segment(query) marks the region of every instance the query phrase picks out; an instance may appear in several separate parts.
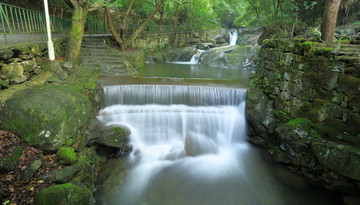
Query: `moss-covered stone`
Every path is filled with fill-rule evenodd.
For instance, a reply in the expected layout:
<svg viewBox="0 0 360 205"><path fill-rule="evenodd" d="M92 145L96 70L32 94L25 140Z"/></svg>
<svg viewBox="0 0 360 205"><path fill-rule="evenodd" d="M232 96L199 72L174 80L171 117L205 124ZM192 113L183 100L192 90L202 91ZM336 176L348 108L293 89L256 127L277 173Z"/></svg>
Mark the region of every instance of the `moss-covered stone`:
<svg viewBox="0 0 360 205"><path fill-rule="evenodd" d="M75 163L77 160L77 156L73 148L71 147L61 147L57 152L56 154L59 161L59 163L63 164L68 165Z"/></svg>
<svg viewBox="0 0 360 205"><path fill-rule="evenodd" d="M59 86L43 86L25 90L9 100L7 100L4 106L0 111L1 128L11 131L24 139L29 145L45 150L56 150L60 147L67 141L75 135L79 128L89 122L91 114L91 104L88 98L87 98L78 92L68 88Z"/></svg>
<svg viewBox="0 0 360 205"><path fill-rule="evenodd" d="M0 73L0 78L4 80L9 80L10 82L17 83L21 83L27 80L27 78L24 74L24 68L22 64L20 63L13 63L9 64L6 64L1 68Z"/></svg>
<svg viewBox="0 0 360 205"><path fill-rule="evenodd" d="M13 150L10 156L11 157L0 159L0 173L4 172L5 173L11 171L12 171L15 169L18 162L18 161L23 153L23 148L20 146L16 146Z"/></svg>
<svg viewBox="0 0 360 205"><path fill-rule="evenodd" d="M337 144L329 142L327 143L322 143L318 142L312 144L312 148L320 163L329 168L355 180L360 180L360 149L345 145Z"/></svg>
<svg viewBox="0 0 360 205"><path fill-rule="evenodd" d="M86 188L81 187L76 185L72 183L65 183L67 184L56 185L42 190L37 194L35 202L36 205L59 205L63 204L70 205L86 205L90 204L91 198L91 192Z"/></svg>
<svg viewBox="0 0 360 205"><path fill-rule="evenodd" d="M130 135L130 131L127 129L123 127L112 127L112 128L101 130L98 137L96 138L95 143L103 145L109 147L118 148L122 148L124 147L128 137Z"/></svg>

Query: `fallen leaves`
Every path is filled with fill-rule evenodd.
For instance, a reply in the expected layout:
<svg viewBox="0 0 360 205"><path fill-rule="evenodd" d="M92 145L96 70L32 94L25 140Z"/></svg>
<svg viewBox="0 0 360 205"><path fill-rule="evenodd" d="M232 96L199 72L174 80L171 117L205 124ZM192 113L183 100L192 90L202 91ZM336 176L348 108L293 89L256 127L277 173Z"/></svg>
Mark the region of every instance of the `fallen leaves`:
<svg viewBox="0 0 360 205"><path fill-rule="evenodd" d="M14 147L19 146L23 147L23 153L18 162L15 170L4 174L0 174L0 203L4 205L21 205L34 204L37 192L41 190L54 184L53 182L43 180L41 176L47 175L52 169L57 169L62 166L57 164L56 159L56 154L51 154L43 155L42 151L37 149L33 147L28 146L22 139L11 133L0 129L0 159L10 157ZM31 179L27 181L21 180L23 173L30 167L33 162L39 158L43 158L43 163L41 167L37 170Z"/></svg>

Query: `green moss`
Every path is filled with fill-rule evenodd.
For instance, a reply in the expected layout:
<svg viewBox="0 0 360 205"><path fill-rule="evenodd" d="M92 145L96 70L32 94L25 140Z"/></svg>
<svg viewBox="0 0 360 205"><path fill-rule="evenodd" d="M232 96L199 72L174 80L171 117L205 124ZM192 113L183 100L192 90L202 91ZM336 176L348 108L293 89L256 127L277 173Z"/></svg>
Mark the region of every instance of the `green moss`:
<svg viewBox="0 0 360 205"><path fill-rule="evenodd" d="M312 126L312 122L307 118L296 118L286 123L286 125L291 126L296 126L300 125L306 130L310 130L311 126Z"/></svg>
<svg viewBox="0 0 360 205"><path fill-rule="evenodd" d="M311 48L309 52L310 54L314 55L318 55L329 56L334 53L334 48L326 47L314 47L316 48Z"/></svg>
<svg viewBox="0 0 360 205"><path fill-rule="evenodd" d="M274 110L274 116L278 119L283 122L288 122L290 119L289 115L285 112L280 110Z"/></svg>
<svg viewBox="0 0 360 205"><path fill-rule="evenodd" d="M321 45L323 45L317 42L305 41L307 42L303 42L301 45L303 48L308 49L312 49L310 48L315 47Z"/></svg>
<svg viewBox="0 0 360 205"><path fill-rule="evenodd" d="M314 129L310 129L310 137L314 139L322 139L322 138L318 131Z"/></svg>
<svg viewBox="0 0 360 205"><path fill-rule="evenodd" d="M36 205L58 205L62 204L71 205L85 205L90 204L91 196L91 192L86 188L81 187L71 183L65 183L67 184L56 185L42 190L37 194L35 202Z"/></svg>
<svg viewBox="0 0 360 205"><path fill-rule="evenodd" d="M11 131L20 136L30 145L45 150L56 150L64 144L85 124L90 120L91 108L90 102L86 97L75 91L62 86L44 86L31 89L25 90L14 97L8 100L2 110L0 110L0 121L2 121L1 128Z"/></svg>
<svg viewBox="0 0 360 205"><path fill-rule="evenodd" d="M73 148L69 147L63 147L59 149L56 154L59 161L59 163L63 164L68 165L75 163L77 160L77 156Z"/></svg>

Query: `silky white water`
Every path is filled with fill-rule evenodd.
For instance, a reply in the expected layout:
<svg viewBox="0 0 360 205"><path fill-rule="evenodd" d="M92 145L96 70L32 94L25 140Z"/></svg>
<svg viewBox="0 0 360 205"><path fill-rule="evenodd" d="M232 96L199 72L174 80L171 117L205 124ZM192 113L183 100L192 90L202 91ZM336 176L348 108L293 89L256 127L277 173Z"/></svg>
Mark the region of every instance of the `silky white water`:
<svg viewBox="0 0 360 205"><path fill-rule="evenodd" d="M245 103L246 91L241 89L235 89L197 86L153 85L122 85L120 86L108 86L104 88L106 107L101 110L97 118L104 127L122 126L127 128L131 131L130 140L133 150L125 162L120 159L111 168L112 176L107 179L107 184L103 195L97 204L122 205L290 205L303 204L298 199L302 197L295 197L291 187L286 188L276 179L268 166L263 162L258 154L246 141ZM315 201L307 201L307 204L322 204Z"/></svg>
<svg viewBox="0 0 360 205"><path fill-rule="evenodd" d="M229 32L230 37L229 40L229 45L236 45L237 40L238 36L238 33L236 29L233 33Z"/></svg>
<svg viewBox="0 0 360 205"><path fill-rule="evenodd" d="M129 160L132 167L121 187L118 187L112 196L111 203L128 205L135 204L205 204L249 204L246 200L242 203L224 199L224 197L236 198L242 195L254 195L252 200L263 201L261 198L257 199L254 191L249 187L258 186L257 192L262 195L267 195L268 199L273 198L269 204L281 205L280 197L276 190L276 184L263 184L262 180L257 180L259 184L251 182L251 172L246 171L244 161L251 160L249 146L245 141L246 135L245 110L245 90L236 89L188 86L148 85L105 86L105 99L107 107L102 110L98 118L104 126L124 126L131 130L130 142L133 147L133 151L130 155ZM213 199L212 203L203 199L205 190L210 188L216 193L207 192ZM170 199L162 194L172 190ZM244 188L236 187L237 183L243 183ZM227 197L226 192L234 192ZM269 190L264 192L258 191L262 189Z"/></svg>
<svg viewBox="0 0 360 205"><path fill-rule="evenodd" d="M188 62L184 61L185 62L181 61L170 62L168 63L175 64L181 64L190 65L194 65L198 64L200 59L201 55L205 50L200 50L200 49L196 51L196 52Z"/></svg>

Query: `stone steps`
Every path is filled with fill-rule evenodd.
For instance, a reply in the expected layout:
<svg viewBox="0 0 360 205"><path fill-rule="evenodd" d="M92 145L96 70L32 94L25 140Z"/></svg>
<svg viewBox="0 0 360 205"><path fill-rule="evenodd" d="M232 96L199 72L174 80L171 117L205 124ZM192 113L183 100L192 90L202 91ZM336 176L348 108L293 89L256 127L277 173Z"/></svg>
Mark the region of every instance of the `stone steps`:
<svg viewBox="0 0 360 205"><path fill-rule="evenodd" d="M360 45L360 35L355 35L357 36L354 36L350 42L350 44L356 45Z"/></svg>
<svg viewBox="0 0 360 205"><path fill-rule="evenodd" d="M95 67L100 68L102 73L105 75L116 75L117 72L122 75L127 72L126 70L126 66L123 62L122 57L119 52L115 49L109 47L105 43L102 38L92 38L88 37L83 39L81 51L81 61L84 66Z"/></svg>

